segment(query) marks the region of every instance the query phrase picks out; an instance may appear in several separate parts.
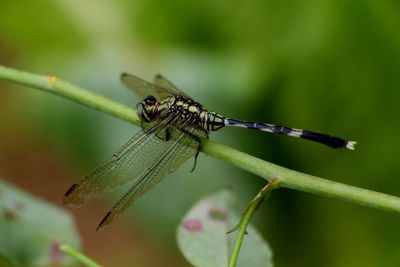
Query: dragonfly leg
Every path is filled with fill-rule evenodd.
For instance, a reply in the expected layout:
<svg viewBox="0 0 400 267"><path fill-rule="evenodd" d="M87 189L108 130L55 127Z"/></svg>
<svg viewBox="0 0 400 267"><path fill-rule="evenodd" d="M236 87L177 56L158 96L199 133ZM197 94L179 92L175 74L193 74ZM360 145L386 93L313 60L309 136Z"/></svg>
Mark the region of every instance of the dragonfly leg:
<svg viewBox="0 0 400 267"><path fill-rule="evenodd" d="M201 146L201 138L197 136L189 131L185 129L179 129L179 131L180 131L187 135L191 138L196 141L197 145L196 149L196 153L194 157L194 163L192 168L190 172L193 172L195 169L197 162L197 158L199 154Z"/></svg>
<svg viewBox="0 0 400 267"><path fill-rule="evenodd" d="M155 135L157 136L156 137L160 138L161 140L166 141L166 142L170 140L171 136L171 133L169 128L167 128L165 129L159 133Z"/></svg>
<svg viewBox="0 0 400 267"><path fill-rule="evenodd" d="M155 134L156 137L164 141L169 141L171 137L171 134L169 129L169 125L167 125L164 130L160 131L159 133ZM150 131L151 129L151 127L146 127L146 124L141 121L141 128L146 132Z"/></svg>
<svg viewBox="0 0 400 267"><path fill-rule="evenodd" d="M196 152L194 159L194 163L192 168L190 172L193 172L195 169L197 162L197 158L199 154L200 150L200 142Z"/></svg>
<svg viewBox="0 0 400 267"><path fill-rule="evenodd" d="M197 136L190 133L190 135L191 135L193 139L197 141L198 145L196 149L197 150L194 158L194 164L191 170L192 173L195 169L197 162L197 158L199 154L201 147L201 138L200 138ZM207 140L209 139L208 132L206 136Z"/></svg>

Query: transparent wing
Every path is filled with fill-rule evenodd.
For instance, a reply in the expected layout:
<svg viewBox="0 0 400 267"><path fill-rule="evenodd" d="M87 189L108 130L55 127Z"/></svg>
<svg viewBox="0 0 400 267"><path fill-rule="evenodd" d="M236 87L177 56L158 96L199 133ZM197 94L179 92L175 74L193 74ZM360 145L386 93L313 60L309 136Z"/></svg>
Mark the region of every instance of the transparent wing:
<svg viewBox="0 0 400 267"><path fill-rule="evenodd" d="M182 163L196 154L200 148L201 140L206 137L206 132L200 131L194 135L192 134L194 130L189 127L185 129L173 132L175 136L168 141L169 145L161 157L148 168L118 202L113 207L102 220L97 228L99 230L106 225L112 222L112 220L123 212L133 201L141 196L159 182L167 175L172 172L182 164Z"/></svg>
<svg viewBox="0 0 400 267"><path fill-rule="evenodd" d="M178 96L179 95L183 96L188 99L193 99L184 92L180 90L172 83L160 74L157 74L154 78L154 84L160 87L168 89L171 91L175 92Z"/></svg>
<svg viewBox="0 0 400 267"><path fill-rule="evenodd" d="M116 152L113 155L109 160L83 177L68 190L65 195L63 201L65 205L75 205L79 206L85 203L89 200L109 191L129 181L140 174L162 155L165 150L170 144L161 138L161 131L165 131L165 128L172 123L174 118L171 117L147 130L141 130Z"/></svg>
<svg viewBox="0 0 400 267"><path fill-rule="evenodd" d="M126 73L122 73L121 78L122 82L129 88L131 89L141 97L145 97L151 95L159 99L163 99L167 97L180 95L185 97L187 95L182 92L178 90L175 90L175 87L166 88L159 85L153 84L135 76Z"/></svg>

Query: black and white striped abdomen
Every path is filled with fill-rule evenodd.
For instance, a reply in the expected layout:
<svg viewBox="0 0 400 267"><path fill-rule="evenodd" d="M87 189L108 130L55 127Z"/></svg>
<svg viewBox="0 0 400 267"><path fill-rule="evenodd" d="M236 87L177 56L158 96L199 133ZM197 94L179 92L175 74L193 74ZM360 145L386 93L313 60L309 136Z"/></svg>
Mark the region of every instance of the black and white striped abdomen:
<svg viewBox="0 0 400 267"><path fill-rule="evenodd" d="M335 148L344 148L354 150L356 142L347 140L337 137L321 133L305 130L287 127L278 125L262 123L241 121L232 119L224 118L224 125L228 126L232 126L245 128L254 129L267 132L301 138L316 142Z"/></svg>

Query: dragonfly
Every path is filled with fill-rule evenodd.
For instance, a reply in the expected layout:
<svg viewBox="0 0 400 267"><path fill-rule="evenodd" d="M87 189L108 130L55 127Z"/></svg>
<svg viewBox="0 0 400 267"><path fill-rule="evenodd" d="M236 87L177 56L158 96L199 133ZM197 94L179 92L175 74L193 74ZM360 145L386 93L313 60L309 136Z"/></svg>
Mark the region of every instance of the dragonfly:
<svg viewBox="0 0 400 267"><path fill-rule="evenodd" d="M321 133L272 124L244 121L229 118L212 111L208 110L185 93L177 88L161 75L156 75L153 84L130 74L123 73L120 78L124 84L140 96L142 100L137 106L137 113L141 123L141 130L101 165L93 170L73 184L64 195L63 203L68 206L81 206L91 199L99 197L108 192L123 185L129 184L129 189L115 204L108 212L96 228L97 231L109 224L137 199L153 187L187 160L194 157L193 172L201 148L208 139L209 133L227 126L240 127L305 139L326 145L333 148L348 149L353 150L356 142Z"/></svg>

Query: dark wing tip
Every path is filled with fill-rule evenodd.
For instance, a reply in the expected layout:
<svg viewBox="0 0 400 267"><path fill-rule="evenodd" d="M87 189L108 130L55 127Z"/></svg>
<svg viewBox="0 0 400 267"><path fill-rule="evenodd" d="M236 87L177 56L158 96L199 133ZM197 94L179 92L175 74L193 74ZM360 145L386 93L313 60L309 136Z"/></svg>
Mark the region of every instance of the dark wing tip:
<svg viewBox="0 0 400 267"><path fill-rule="evenodd" d="M157 73L154 78L157 79L162 79L163 77L161 74Z"/></svg>
<svg viewBox="0 0 400 267"><path fill-rule="evenodd" d="M68 189L63 198L63 205L68 206L79 206L83 204L83 200L81 196L78 195L79 184L75 183Z"/></svg>
<svg viewBox="0 0 400 267"><path fill-rule="evenodd" d="M110 217L112 213L111 212L110 210L101 221L98 226L97 225L96 231L100 231L104 226L109 224L111 221L112 217Z"/></svg>

